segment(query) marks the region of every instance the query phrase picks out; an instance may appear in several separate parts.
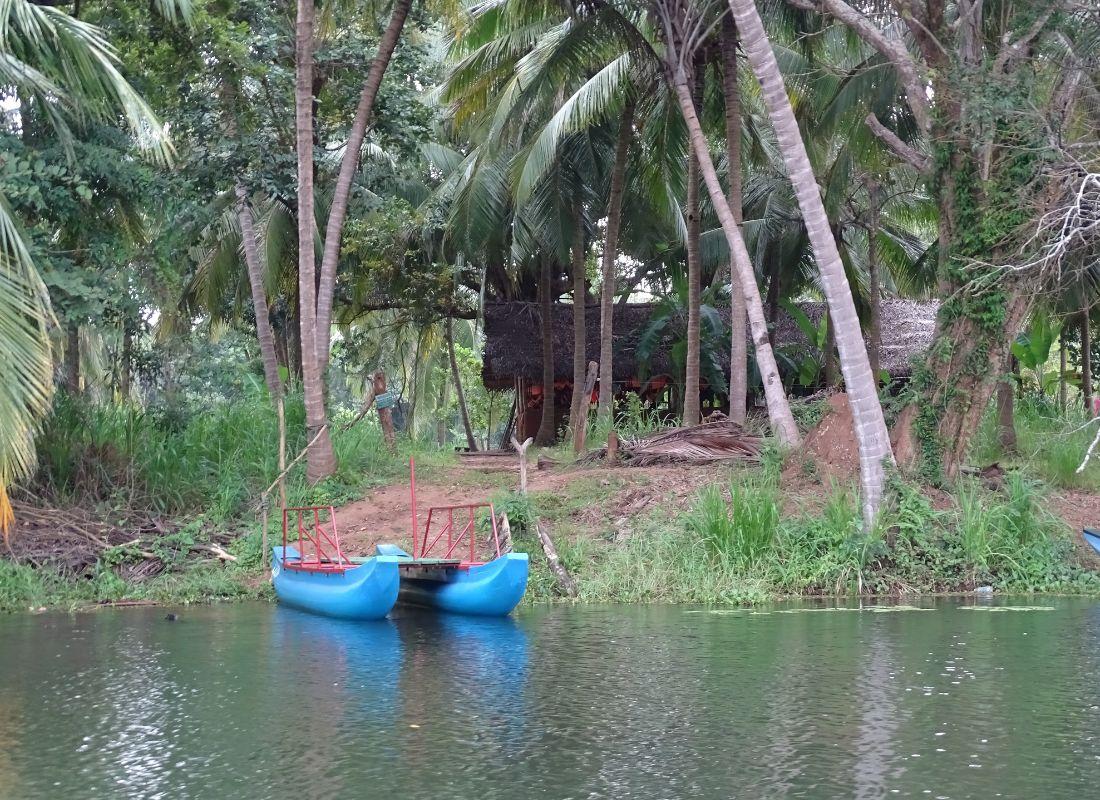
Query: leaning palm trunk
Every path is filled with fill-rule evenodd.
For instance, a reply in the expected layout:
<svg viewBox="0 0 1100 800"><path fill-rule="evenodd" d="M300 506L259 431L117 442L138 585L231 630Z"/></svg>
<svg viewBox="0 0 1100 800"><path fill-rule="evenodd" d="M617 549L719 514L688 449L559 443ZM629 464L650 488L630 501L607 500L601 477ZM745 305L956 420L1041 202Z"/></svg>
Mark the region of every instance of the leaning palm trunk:
<svg viewBox="0 0 1100 800"><path fill-rule="evenodd" d="M263 270L260 259L252 210L244 187L238 182L235 189L238 205L237 212L241 230L242 244L251 291L256 323L256 332L263 365L266 384L273 402L277 403L282 394L282 380L280 375L273 331L270 321L267 297L263 280Z"/></svg>
<svg viewBox="0 0 1100 800"><path fill-rule="evenodd" d="M601 266L600 329L600 347L598 417L602 420L609 418L612 412L613 384L613 316L615 287L615 266L620 225L627 159L633 128L634 104L629 100L624 108L618 135L610 182L606 232Z"/></svg>
<svg viewBox="0 0 1100 800"><path fill-rule="evenodd" d="M704 181L725 235L747 303L747 315L772 427L780 442L786 446L796 446L800 439L780 377L773 350L769 339L767 325L754 271L742 236L719 181L683 70L678 70L673 79L674 89L687 126L694 157L698 160Z"/></svg>
<svg viewBox="0 0 1100 800"><path fill-rule="evenodd" d="M455 386L457 403L467 442L468 449L475 452L478 448L473 432L460 375L455 350L452 327L452 319L447 317L445 331L448 354L453 381ZM444 383L444 392L446 387L446 383Z"/></svg>
<svg viewBox="0 0 1100 800"><path fill-rule="evenodd" d="M327 330L318 330L316 315L316 276L314 246L313 123L312 106L312 77L314 0L297 0L295 111L298 184L299 284L303 383L306 416L307 440L312 443L307 454L307 478L314 483L335 472L335 456L327 428L322 377L322 359L319 354L322 349L327 353L329 343Z"/></svg>
<svg viewBox="0 0 1100 800"><path fill-rule="evenodd" d="M720 37L725 107L726 146L728 169L728 198L730 209L738 226L742 224L741 135L742 122L737 63L737 30L731 19L725 15ZM731 335L729 397L729 418L740 425L744 423L747 411L746 404L748 391L745 293L738 278L736 265L731 257L730 266L731 298Z"/></svg>
<svg viewBox="0 0 1100 800"><path fill-rule="evenodd" d="M330 328L337 265L339 260L341 235L346 215L351 187L358 166L360 152L371 117L375 99L401 33L411 5L411 0L395 0L390 20L381 40L362 90L335 186L326 228L317 297L317 329L324 335ZM329 355L327 346L322 354L322 368L326 367Z"/></svg>
<svg viewBox="0 0 1100 800"><path fill-rule="evenodd" d="M687 166L686 189L687 231L686 248L688 279L688 298L684 393L682 423L685 427L696 425L700 422L700 326L701 272L699 239L701 234L700 213L700 172L699 159L690 159ZM694 81L693 106L697 108L701 105L701 77L705 65L697 60L694 71Z"/></svg>
<svg viewBox="0 0 1100 800"><path fill-rule="evenodd" d="M828 305L846 387L853 412L853 422L860 453L863 512L864 522L869 530L877 513L884 486L886 464L894 462L888 433L850 288L808 156L796 122L783 79L753 0L729 0L737 26L742 32L745 52L759 82L790 180L797 196L809 239L821 274L821 284Z"/></svg>

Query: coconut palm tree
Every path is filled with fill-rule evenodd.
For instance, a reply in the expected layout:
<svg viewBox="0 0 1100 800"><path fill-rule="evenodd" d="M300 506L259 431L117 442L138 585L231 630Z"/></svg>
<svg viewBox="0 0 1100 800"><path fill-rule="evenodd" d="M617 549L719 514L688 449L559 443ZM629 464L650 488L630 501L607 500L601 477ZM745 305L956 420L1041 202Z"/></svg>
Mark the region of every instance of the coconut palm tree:
<svg viewBox="0 0 1100 800"><path fill-rule="evenodd" d="M754 270L745 243L721 186L695 104L688 73L691 58L716 19L717 3L705 2L696 5L686 0L653 0L649 5L661 28L663 43L663 60L668 80L672 87L687 126L693 155L698 162L710 198L717 214L746 296L748 319L773 430L784 445L797 445L800 439L781 380L770 341Z"/></svg>
<svg viewBox="0 0 1100 800"><path fill-rule="evenodd" d="M0 81L15 104L6 114L12 126L21 128L33 120L49 128L64 146L70 146L77 134L69 124L75 119L113 124L121 116L129 126L136 144L162 160L171 156L170 144L153 112L119 72L116 54L100 29L80 21L60 9L28 0L0 0ZM0 363L5 364L5 391L0 393L0 530L6 535L13 518L6 487L27 475L34 463L33 434L50 403L54 364L49 331L55 325L49 295L36 267L15 214L4 197L0 195ZM184 18L191 5L183 0L161 0L155 7L169 19Z"/></svg>

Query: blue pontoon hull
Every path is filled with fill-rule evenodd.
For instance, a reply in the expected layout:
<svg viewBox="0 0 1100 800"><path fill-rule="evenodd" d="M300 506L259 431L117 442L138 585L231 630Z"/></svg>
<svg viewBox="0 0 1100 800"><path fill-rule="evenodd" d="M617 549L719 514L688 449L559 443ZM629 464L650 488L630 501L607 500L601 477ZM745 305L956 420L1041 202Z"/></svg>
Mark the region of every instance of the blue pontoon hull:
<svg viewBox="0 0 1100 800"><path fill-rule="evenodd" d="M1092 546L1100 554L1100 530L1084 529L1083 534L1086 542Z"/></svg>
<svg viewBox="0 0 1100 800"><path fill-rule="evenodd" d="M376 556L343 571L321 572L287 568L282 545L273 548L273 586L280 602L300 609L331 617L356 620L374 620L384 618L396 604L400 586L399 559L392 556ZM297 549L287 546L285 555L292 559L298 558Z"/></svg>
<svg viewBox="0 0 1100 800"><path fill-rule="evenodd" d="M508 553L489 562L462 567L419 562L406 554L399 555L400 586L399 603L461 614L484 616L503 616L509 614L520 602L525 592L528 578L528 555L524 553ZM379 545L379 551L390 555L404 552L391 545Z"/></svg>

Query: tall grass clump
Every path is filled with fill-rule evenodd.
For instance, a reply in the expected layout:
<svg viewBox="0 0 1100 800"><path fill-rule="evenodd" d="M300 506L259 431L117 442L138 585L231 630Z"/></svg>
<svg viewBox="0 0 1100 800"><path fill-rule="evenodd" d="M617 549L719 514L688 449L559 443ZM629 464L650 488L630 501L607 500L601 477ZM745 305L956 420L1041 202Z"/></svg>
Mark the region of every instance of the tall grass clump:
<svg viewBox="0 0 1100 800"><path fill-rule="evenodd" d="M705 486L699 493L686 521L688 531L702 542L711 556L746 570L754 566L772 550L779 521L779 507L776 489L763 482L741 482L734 480L729 485L728 498L717 485Z"/></svg>
<svg viewBox="0 0 1100 800"><path fill-rule="evenodd" d="M857 494L845 486L833 486L822 508L816 514L802 515L787 521L781 526L777 542L778 557L769 563L768 575L771 581L783 591L797 593L862 594L868 589L868 569L885 551L885 542L880 530L863 532Z"/></svg>
<svg viewBox="0 0 1100 800"><path fill-rule="evenodd" d="M635 533L622 543L597 549L592 547L573 548L568 545L558 549L579 583L581 599L590 602L618 602L629 603L652 602L720 604L764 602L770 597L762 582L725 561L712 558L705 545L679 526L669 526L665 517L655 516L644 521Z"/></svg>
<svg viewBox="0 0 1100 800"><path fill-rule="evenodd" d="M1067 410L1060 410L1050 398L1030 395L1016 400L1014 418L1017 441L1017 452L1005 452L1000 443L996 409L992 407L984 417L971 456L979 465L998 461L1019 465L1050 484L1060 487L1100 490L1100 463L1092 463L1080 474L1077 470L1100 422L1093 422L1076 402Z"/></svg>
<svg viewBox="0 0 1100 800"><path fill-rule="evenodd" d="M264 392L256 391L194 411L176 408L170 413L149 411L132 404L104 404L61 396L38 441L39 468L34 487L37 494L59 505L104 502L171 515L203 515L214 521L230 520L250 513L262 492L278 475L278 425L275 410ZM306 483L301 465L287 476L288 502L293 505L338 505L358 496L366 486L406 476L409 456L416 456L419 465L429 468L445 459L436 446L400 437L397 455L387 449L378 421L367 418L345 431L341 414L335 413L331 425L339 467L337 473L313 487ZM306 444L304 409L300 396L289 396L285 404L287 461L292 460Z"/></svg>
<svg viewBox="0 0 1100 800"><path fill-rule="evenodd" d="M610 432L613 428L621 438L632 438L659 431L670 427L670 421L662 417L656 409L646 406L637 394L630 393L623 399L615 402L613 414L604 419L594 418L589 425L587 440L589 446L598 446L605 445Z"/></svg>

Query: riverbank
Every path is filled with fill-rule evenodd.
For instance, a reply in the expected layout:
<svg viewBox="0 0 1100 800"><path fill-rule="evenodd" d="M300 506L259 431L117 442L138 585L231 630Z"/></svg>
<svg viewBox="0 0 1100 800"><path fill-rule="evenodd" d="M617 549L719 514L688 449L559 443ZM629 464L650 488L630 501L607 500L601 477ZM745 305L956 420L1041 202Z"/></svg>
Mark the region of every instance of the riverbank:
<svg viewBox="0 0 1100 800"><path fill-rule="evenodd" d="M554 601L560 594L530 527L536 518L551 537L577 583L580 601L632 603L759 603L786 596L917 595L968 592L987 585L999 593L1100 594L1100 561L1079 542L1079 527L1094 514L1100 519L1100 493L1052 488L1017 472L967 483L956 494L895 481L879 528L867 536L861 532L854 484L811 472L794 461L757 465L670 466L641 468L565 466L532 472L527 500L517 495L512 471L489 472L452 465L426 468L418 478L422 505L488 499L510 515L517 547L533 554L527 603ZM261 565L259 525L244 528L225 542L223 559L206 550L202 525L191 525L182 554L160 573L145 580L123 569L134 548L119 547L79 578L0 559L0 609L79 608L118 602L192 603L272 597ZM338 508L337 515L346 552L368 554L379 540L409 545L409 499L407 482L396 481L367 489L362 498ZM184 537L175 533L176 554ZM268 535L280 535L273 520Z"/></svg>
<svg viewBox="0 0 1100 800"><path fill-rule="evenodd" d="M945 489L894 479L877 529L863 533L856 501L858 457L836 398L804 414L808 434L802 450L784 455L766 441L759 462L635 467L574 463L568 448L553 450L546 469L531 468L529 496L520 497L515 466L489 471L459 464L455 454L400 440L398 454L389 454L376 427L365 423L334 438L343 466L337 475L313 488L294 475L287 485L290 505L334 505L347 554L368 555L380 540L409 546L408 457L416 456L421 506L490 499L511 519L516 546L533 554L527 603L549 602L560 595L531 527L539 519L576 581L582 602L752 603L788 596L915 595L966 592L985 586L1002 593L1100 593L1100 559L1080 541L1080 528L1100 523L1100 469L1093 465L1079 476L1073 469L1090 433L1076 420L1060 420L1026 410L1018 416L1018 454L1000 453L992 427L979 438L977 455L987 467ZM175 434L143 421L142 437L111 434L134 427L132 418L75 419L53 436L68 449L51 448L52 507L24 496L9 547L0 549L0 611L90 607L104 603L187 603L272 597L263 564L257 495L273 476L266 412L242 406ZM269 542L281 537L281 520L273 513L268 523ZM121 442L140 442L127 454Z"/></svg>

